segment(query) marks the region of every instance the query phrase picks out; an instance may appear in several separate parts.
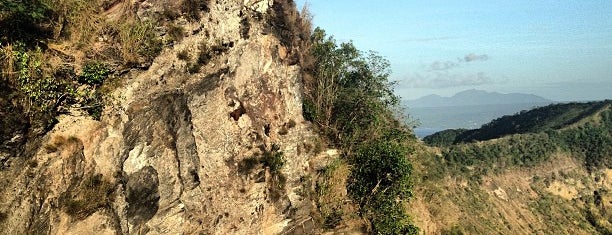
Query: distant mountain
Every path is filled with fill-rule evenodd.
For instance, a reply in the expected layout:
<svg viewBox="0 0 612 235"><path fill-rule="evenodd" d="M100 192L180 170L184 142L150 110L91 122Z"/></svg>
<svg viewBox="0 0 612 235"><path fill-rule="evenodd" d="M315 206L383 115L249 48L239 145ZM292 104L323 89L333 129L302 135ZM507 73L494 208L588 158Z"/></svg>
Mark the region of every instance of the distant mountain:
<svg viewBox="0 0 612 235"><path fill-rule="evenodd" d="M489 92L481 90L472 89L460 92L451 97L442 97L438 95L429 95L413 100L406 100L404 104L410 108L435 107L451 107L464 106L485 105L508 104L535 103L548 103L552 101L536 95L531 94L515 93L504 94L496 92Z"/></svg>

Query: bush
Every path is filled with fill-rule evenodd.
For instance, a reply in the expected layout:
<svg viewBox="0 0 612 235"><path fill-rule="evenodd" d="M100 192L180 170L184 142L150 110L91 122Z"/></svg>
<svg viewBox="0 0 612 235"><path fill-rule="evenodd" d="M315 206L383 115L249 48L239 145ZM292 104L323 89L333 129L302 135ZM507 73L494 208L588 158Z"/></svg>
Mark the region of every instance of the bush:
<svg viewBox="0 0 612 235"><path fill-rule="evenodd" d="M241 173L245 174L249 174L255 167L260 165L268 169L272 177L272 179L269 185L270 194L273 200L276 201L283 195L286 182L286 178L281 171L286 161L284 155L282 151L280 151L280 146L274 143L268 151L263 144L260 148L264 154L260 155L256 155L245 159L241 161L238 165L238 169Z"/></svg>
<svg viewBox="0 0 612 235"><path fill-rule="evenodd" d="M452 145L456 140L457 136L458 136L467 131L466 129L447 129L449 130L444 130L430 135L423 138L423 141L427 144L431 146L444 147Z"/></svg>
<svg viewBox="0 0 612 235"><path fill-rule="evenodd" d="M169 24L168 27L168 34L170 38L171 41L176 42L180 42L183 38L185 35L184 29L182 26L178 26L174 24Z"/></svg>
<svg viewBox="0 0 612 235"><path fill-rule="evenodd" d="M412 166L407 159L408 149L400 144L388 141L377 141L360 147L352 160L355 169L352 171L348 187L349 193L360 205L362 213L369 219L375 232L381 234L416 234L419 230L409 223L410 221L404 210L404 206L402 202L409 199L412 195L412 186L410 178L412 174Z"/></svg>
<svg viewBox="0 0 612 235"><path fill-rule="evenodd" d="M310 52L315 62L305 71L303 112L304 118L318 125L320 129L329 139L332 144L342 149L348 162L353 166L347 187L349 196L359 203L359 209L363 218L368 220L374 233L385 234L415 234L419 230L413 226L404 210L403 202L412 196L412 185L410 181L412 167L407 158L415 137L403 124L396 119L394 113L399 103L399 97L393 93L394 83L389 81L389 61L373 52L365 54L355 48L352 42L337 44L333 37L328 37L322 29L316 28L311 36ZM321 210L331 207L327 205L318 205L323 214L331 215L329 222L337 222L333 214Z"/></svg>
<svg viewBox="0 0 612 235"><path fill-rule="evenodd" d="M319 118L317 118L316 109L312 101L308 99L304 99L302 104L303 114L304 119L308 121L313 122Z"/></svg>
<svg viewBox="0 0 612 235"><path fill-rule="evenodd" d="M67 81L56 78L46 73L44 66L44 56L41 48L37 47L35 50L27 50L24 44L20 43L16 43L12 48L12 58L8 58L13 61L17 88L23 93L27 110L32 110L33 112L46 113L53 112L58 103L70 90L70 85Z"/></svg>
<svg viewBox="0 0 612 235"><path fill-rule="evenodd" d="M284 155L282 151L279 151L281 147L276 144L273 144L270 151L265 151L261 160L261 162L265 165L263 166L269 167L271 173L275 174L280 173L280 171L284 165L286 161L284 158Z"/></svg>
<svg viewBox="0 0 612 235"><path fill-rule="evenodd" d="M184 61L188 61L190 59L189 52L185 49L183 50L182 50L178 52L177 53L177 58L180 60Z"/></svg>
<svg viewBox="0 0 612 235"><path fill-rule="evenodd" d="M91 61L86 63L81 74L78 79L80 83L91 85L101 85L110 73L110 71L107 66L103 63L98 61Z"/></svg>

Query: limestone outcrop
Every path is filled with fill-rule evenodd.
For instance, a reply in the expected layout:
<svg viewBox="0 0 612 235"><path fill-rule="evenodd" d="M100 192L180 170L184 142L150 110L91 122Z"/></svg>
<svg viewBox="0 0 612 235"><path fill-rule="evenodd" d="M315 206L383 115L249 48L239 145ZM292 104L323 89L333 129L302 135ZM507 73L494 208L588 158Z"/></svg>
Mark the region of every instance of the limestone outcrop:
<svg viewBox="0 0 612 235"><path fill-rule="evenodd" d="M19 156L9 159L9 166L0 171L0 231L5 234L39 233L44 234L277 234L291 230L294 225L308 220L312 204L304 195L309 185L303 182L313 170L309 161L316 153L313 147L317 137L302 116L300 67L295 63L295 46L284 43L267 18L276 3L270 0L210 0L196 21L180 17L175 21L187 32L183 40L165 48L146 69L132 69L121 74L121 85L113 92L99 122L76 110L59 117L59 123L36 144L32 156ZM135 4L138 17L151 17L169 7L178 6L176 2L161 0L146 0L133 3L129 1L117 1L112 4ZM208 61L201 61L200 68L192 69L189 61L179 58L181 53L193 58L206 54ZM107 13L110 20L126 8L113 7Z"/></svg>

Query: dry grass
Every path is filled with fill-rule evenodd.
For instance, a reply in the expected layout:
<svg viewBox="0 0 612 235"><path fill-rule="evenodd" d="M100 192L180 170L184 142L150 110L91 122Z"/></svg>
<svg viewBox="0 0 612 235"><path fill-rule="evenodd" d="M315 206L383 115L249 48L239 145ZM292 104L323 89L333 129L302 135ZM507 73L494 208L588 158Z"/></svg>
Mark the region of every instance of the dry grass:
<svg viewBox="0 0 612 235"><path fill-rule="evenodd" d="M104 20L100 12L101 9L99 0L91 0L87 1L77 0L43 0L46 4L52 7L53 11L52 20L51 20L53 27L53 39L65 38L74 43L79 48L89 48L99 34L100 30L103 28Z"/></svg>
<svg viewBox="0 0 612 235"><path fill-rule="evenodd" d="M353 203L348 196L346 187L348 178L350 174L350 168L348 164L341 160L336 160L328 166L326 168L319 177L316 184L316 204L317 202L319 216L314 216L319 218L318 224L323 224L325 228L332 229L344 224L352 224L359 220L358 216L358 206Z"/></svg>
<svg viewBox="0 0 612 235"><path fill-rule="evenodd" d="M91 175L91 174L84 177L79 186L76 190L69 192L63 200L63 208L66 213L77 219L83 219L99 210L99 209L109 207L114 197L115 184L106 179L100 174Z"/></svg>
<svg viewBox="0 0 612 235"><path fill-rule="evenodd" d="M301 12L298 11L295 4L292 0L281 0L279 1L275 1L274 5L269 9L266 18L269 30L278 37L282 45L288 48L289 53L284 62L290 65L299 64L303 71L312 70L314 64L314 60L310 52L310 38L312 31L312 17L307 4L305 5Z"/></svg>
<svg viewBox="0 0 612 235"><path fill-rule="evenodd" d="M80 144L81 146L81 140L74 136L71 136L67 138L65 136L59 135L53 135L48 143L43 146L43 147L47 153L51 153L61 151L74 149L75 145L77 150Z"/></svg>
<svg viewBox="0 0 612 235"><path fill-rule="evenodd" d="M154 26L152 22L143 22L133 18L129 18L120 24L118 29L119 33L120 49L123 60L128 64L141 62L141 58L145 61L151 61L161 51L161 41L156 38L154 31Z"/></svg>
<svg viewBox="0 0 612 235"><path fill-rule="evenodd" d="M15 71L14 59L14 55L13 48L11 44L9 44L5 46L0 48L0 59L1 77L10 83L11 81L15 81L14 76L15 76L14 69Z"/></svg>

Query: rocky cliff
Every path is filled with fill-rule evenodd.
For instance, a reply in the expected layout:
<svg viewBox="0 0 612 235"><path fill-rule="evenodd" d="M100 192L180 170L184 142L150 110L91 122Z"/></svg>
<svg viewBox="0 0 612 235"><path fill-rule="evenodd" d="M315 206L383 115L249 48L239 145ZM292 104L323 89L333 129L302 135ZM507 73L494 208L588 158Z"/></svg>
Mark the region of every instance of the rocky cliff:
<svg viewBox="0 0 612 235"><path fill-rule="evenodd" d="M166 46L150 65L116 72L120 83L112 92L99 122L75 108L58 117L58 123L39 139L28 141L29 150L4 160L0 176L0 231L5 234L226 234L275 234L307 228L312 222L309 218L312 203L303 193L311 187L304 183L313 168L311 160L316 153L313 147L316 136L302 116L300 68L297 64L299 45L293 44L283 19L285 8L291 4L269 0L211 0L201 6L201 11L189 20L189 12L181 11L174 21L184 29L185 35L182 40ZM104 17L109 21L129 11L144 19L158 15L170 8L181 9L178 2L162 0L113 1L105 8ZM184 57L199 58L200 67L196 67ZM167 33L158 28L159 35Z"/></svg>

